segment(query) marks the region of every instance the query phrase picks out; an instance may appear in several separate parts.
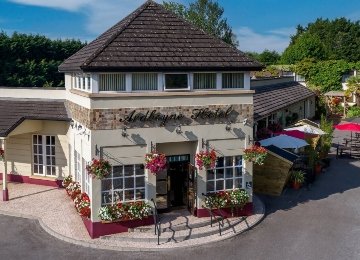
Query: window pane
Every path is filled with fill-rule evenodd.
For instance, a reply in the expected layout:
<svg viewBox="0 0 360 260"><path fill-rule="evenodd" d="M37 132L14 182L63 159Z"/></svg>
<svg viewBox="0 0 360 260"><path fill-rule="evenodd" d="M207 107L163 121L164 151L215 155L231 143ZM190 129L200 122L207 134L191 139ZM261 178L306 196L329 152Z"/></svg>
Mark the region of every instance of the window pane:
<svg viewBox="0 0 360 260"><path fill-rule="evenodd" d="M123 201L123 190L117 190L115 191L114 192L114 196L113 201L116 202Z"/></svg>
<svg viewBox="0 0 360 260"><path fill-rule="evenodd" d="M124 169L125 176L133 176L134 174L134 166L132 165L126 165L125 164Z"/></svg>
<svg viewBox="0 0 360 260"><path fill-rule="evenodd" d="M228 166L233 166L233 157L231 157L227 156L229 157L225 157L225 165Z"/></svg>
<svg viewBox="0 0 360 260"><path fill-rule="evenodd" d="M100 74L99 77L99 90L102 91L125 91L126 89L126 83L125 74Z"/></svg>
<svg viewBox="0 0 360 260"><path fill-rule="evenodd" d="M51 149L51 155L55 155L55 146L52 146Z"/></svg>
<svg viewBox="0 0 360 260"><path fill-rule="evenodd" d="M112 202L112 197L110 192L102 192L102 197L101 195L102 199L102 203L104 204L108 204Z"/></svg>
<svg viewBox="0 0 360 260"><path fill-rule="evenodd" d="M242 168L240 167L236 167L235 170L235 177L239 177L242 176Z"/></svg>
<svg viewBox="0 0 360 260"><path fill-rule="evenodd" d="M37 135L33 135L33 144L37 144L38 143L37 140Z"/></svg>
<svg viewBox="0 0 360 260"><path fill-rule="evenodd" d="M244 88L244 74L242 73L223 73L222 76L222 88Z"/></svg>
<svg viewBox="0 0 360 260"><path fill-rule="evenodd" d="M136 192L136 199L140 199L139 200L145 199L145 189L137 189Z"/></svg>
<svg viewBox="0 0 360 260"><path fill-rule="evenodd" d="M136 177L136 187L145 187L145 177Z"/></svg>
<svg viewBox="0 0 360 260"><path fill-rule="evenodd" d="M39 172L39 174L43 174L43 167L41 166L39 166L38 174ZM42 158L41 156L40 158Z"/></svg>
<svg viewBox="0 0 360 260"><path fill-rule="evenodd" d="M55 157L53 155L51 158L51 165L54 165L52 166L56 165L55 161Z"/></svg>
<svg viewBox="0 0 360 260"><path fill-rule="evenodd" d="M216 73L194 73L193 76L193 88L196 89L216 89Z"/></svg>
<svg viewBox="0 0 360 260"><path fill-rule="evenodd" d="M41 156L38 157L39 160L39 164L43 164L43 157Z"/></svg>
<svg viewBox="0 0 360 260"><path fill-rule="evenodd" d="M123 171L122 173L123 169L123 166L115 166L111 167L113 168L113 176L114 178L118 177L123 176Z"/></svg>
<svg viewBox="0 0 360 260"><path fill-rule="evenodd" d="M42 154L43 152L42 146L38 146L38 154Z"/></svg>
<svg viewBox="0 0 360 260"><path fill-rule="evenodd" d="M121 178L117 178L119 179L114 179L113 182L113 189L123 189L123 179Z"/></svg>
<svg viewBox="0 0 360 260"><path fill-rule="evenodd" d="M125 183L124 188L127 189L133 189L134 187L134 178L130 177L131 178L125 178L124 182L125 180Z"/></svg>
<svg viewBox="0 0 360 260"><path fill-rule="evenodd" d="M224 178L224 169L217 169L216 172L216 179L219 179Z"/></svg>
<svg viewBox="0 0 360 260"><path fill-rule="evenodd" d="M236 156L235 159L235 166L242 166L242 156Z"/></svg>
<svg viewBox="0 0 360 260"><path fill-rule="evenodd" d="M220 167L224 167L224 157L219 157L217 160L216 164L216 168Z"/></svg>
<svg viewBox="0 0 360 260"><path fill-rule="evenodd" d="M37 135L38 141L37 143L40 144L42 144L42 136L41 135Z"/></svg>
<svg viewBox="0 0 360 260"><path fill-rule="evenodd" d="M34 158L34 164L37 164L38 162L38 156L35 155Z"/></svg>
<svg viewBox="0 0 360 260"><path fill-rule="evenodd" d="M139 165L135 165L135 174L138 175L143 175L145 174L144 169L144 165L142 164L137 164Z"/></svg>
<svg viewBox="0 0 360 260"><path fill-rule="evenodd" d="M214 191L215 187L214 186L214 181L208 181L207 184L207 192L211 192Z"/></svg>
<svg viewBox="0 0 360 260"><path fill-rule="evenodd" d="M222 180L218 180L220 181L216 181L216 190L224 190L224 181Z"/></svg>
<svg viewBox="0 0 360 260"><path fill-rule="evenodd" d="M51 144L50 137L51 136L46 136L46 144L49 145Z"/></svg>
<svg viewBox="0 0 360 260"><path fill-rule="evenodd" d="M214 170L208 170L207 173L207 180L213 180L215 176Z"/></svg>
<svg viewBox="0 0 360 260"><path fill-rule="evenodd" d="M105 179L103 180L102 181L102 191L111 190L112 188L112 180L110 179Z"/></svg>
<svg viewBox="0 0 360 260"><path fill-rule="evenodd" d="M235 181L235 188L242 188L242 179L240 178L236 178Z"/></svg>
<svg viewBox="0 0 360 260"><path fill-rule="evenodd" d="M125 200L134 200L134 190L125 190Z"/></svg>
<svg viewBox="0 0 360 260"><path fill-rule="evenodd" d="M132 76L132 90L136 91L143 90L157 90L158 88L158 75L155 73L133 73Z"/></svg>
<svg viewBox="0 0 360 260"><path fill-rule="evenodd" d="M227 178L233 178L233 168L227 168L225 169L226 173L225 175L226 177Z"/></svg>
<svg viewBox="0 0 360 260"><path fill-rule="evenodd" d="M165 89L187 89L188 87L188 75L186 74L165 74Z"/></svg>
<svg viewBox="0 0 360 260"><path fill-rule="evenodd" d="M55 145L55 136L51 136L51 144L54 145Z"/></svg>
<svg viewBox="0 0 360 260"><path fill-rule="evenodd" d="M51 165L51 157L50 156L46 156L46 165Z"/></svg>
<svg viewBox="0 0 360 260"><path fill-rule="evenodd" d="M46 154L48 155L52 154L50 153L51 147L50 146L46 146Z"/></svg>
<svg viewBox="0 0 360 260"><path fill-rule="evenodd" d="M33 172L34 174L38 174L39 173L38 169L38 165L33 165Z"/></svg>
<svg viewBox="0 0 360 260"><path fill-rule="evenodd" d="M233 189L233 179L227 179L226 182L226 189Z"/></svg>

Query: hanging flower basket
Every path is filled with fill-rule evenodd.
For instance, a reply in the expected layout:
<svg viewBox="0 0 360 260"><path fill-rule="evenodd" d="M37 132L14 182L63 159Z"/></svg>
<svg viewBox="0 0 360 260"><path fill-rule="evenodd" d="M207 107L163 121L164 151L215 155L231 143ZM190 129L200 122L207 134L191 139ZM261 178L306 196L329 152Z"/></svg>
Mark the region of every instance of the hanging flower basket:
<svg viewBox="0 0 360 260"><path fill-rule="evenodd" d="M0 161L4 161L5 157L5 153L4 149L0 148Z"/></svg>
<svg viewBox="0 0 360 260"><path fill-rule="evenodd" d="M145 168L150 170L151 173L156 174L166 169L167 165L166 157L165 154L157 153L156 152L152 153L146 154L145 159Z"/></svg>
<svg viewBox="0 0 360 260"><path fill-rule="evenodd" d="M92 178L102 179L106 177L110 174L111 170L111 165L107 160L101 159L96 159L94 158L91 163L91 164L86 166L86 169L89 175L91 175Z"/></svg>
<svg viewBox="0 0 360 260"><path fill-rule="evenodd" d="M65 177L62 182L62 186L65 188L67 188L72 181L73 183L72 175L68 175L70 176Z"/></svg>
<svg viewBox="0 0 360 260"><path fill-rule="evenodd" d="M253 145L253 146L244 150L244 159L247 161L252 162L259 165L263 165L263 164L268 152L267 151L264 147Z"/></svg>
<svg viewBox="0 0 360 260"><path fill-rule="evenodd" d="M207 169L212 168L210 169L215 168L215 164L217 159L216 153L214 149L210 150L212 151L201 151L195 155L195 158L196 164L199 168L201 171L203 168Z"/></svg>

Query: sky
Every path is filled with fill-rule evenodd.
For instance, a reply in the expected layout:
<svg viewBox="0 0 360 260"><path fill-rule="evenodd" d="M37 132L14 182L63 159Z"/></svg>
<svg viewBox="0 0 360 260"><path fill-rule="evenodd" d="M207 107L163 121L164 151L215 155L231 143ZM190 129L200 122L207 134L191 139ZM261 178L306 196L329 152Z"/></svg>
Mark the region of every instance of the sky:
<svg viewBox="0 0 360 260"><path fill-rule="evenodd" d="M360 0L218 0L218 2L225 10L224 15L237 37L240 44L239 49L243 51L252 51L261 52L265 49L274 50L281 52L289 45L290 35L295 34L295 29L298 24L305 26L319 17L333 19L339 17L345 17L353 21L360 20ZM0 0L0 30L10 35L14 32L37 34L44 35L53 39L59 39L73 38L89 42L142 4L146 0ZM170 0L187 5L196 0ZM157 0L159 4L163 0Z"/></svg>

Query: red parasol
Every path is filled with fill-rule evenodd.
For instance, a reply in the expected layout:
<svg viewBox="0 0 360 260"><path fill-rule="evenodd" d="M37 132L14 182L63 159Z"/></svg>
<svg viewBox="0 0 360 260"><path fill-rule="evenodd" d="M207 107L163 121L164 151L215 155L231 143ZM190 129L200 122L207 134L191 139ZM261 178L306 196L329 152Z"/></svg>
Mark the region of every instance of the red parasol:
<svg viewBox="0 0 360 260"><path fill-rule="evenodd" d="M339 130L345 131L349 131L360 132L360 124L354 123L346 123L344 124L336 125L335 128Z"/></svg>
<svg viewBox="0 0 360 260"><path fill-rule="evenodd" d="M297 130L291 130L287 131L284 131L276 133L274 134L277 135L284 134L290 136L301 139L313 138L317 136L316 134L311 134L307 133Z"/></svg>

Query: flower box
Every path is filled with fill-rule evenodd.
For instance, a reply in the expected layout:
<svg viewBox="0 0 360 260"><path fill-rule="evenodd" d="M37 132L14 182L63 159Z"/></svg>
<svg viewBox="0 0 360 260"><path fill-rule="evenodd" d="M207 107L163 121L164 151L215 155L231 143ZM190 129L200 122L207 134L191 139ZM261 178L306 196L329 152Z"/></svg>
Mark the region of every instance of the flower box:
<svg viewBox="0 0 360 260"><path fill-rule="evenodd" d="M134 201L136 202L120 203L113 205L107 205L100 208L98 214L100 219L102 223L110 223L126 221L131 220L141 220L151 215L152 214L151 205L143 201Z"/></svg>

